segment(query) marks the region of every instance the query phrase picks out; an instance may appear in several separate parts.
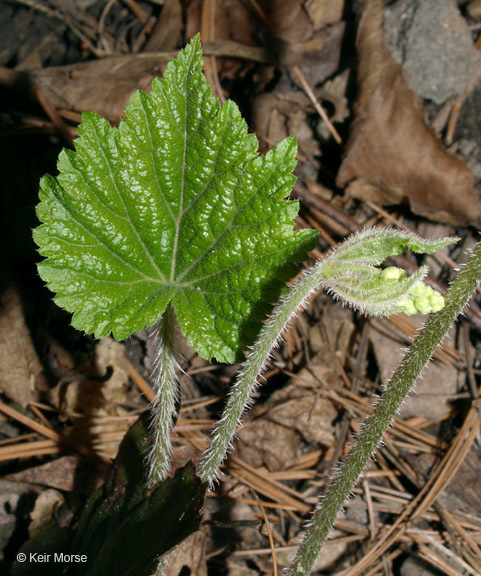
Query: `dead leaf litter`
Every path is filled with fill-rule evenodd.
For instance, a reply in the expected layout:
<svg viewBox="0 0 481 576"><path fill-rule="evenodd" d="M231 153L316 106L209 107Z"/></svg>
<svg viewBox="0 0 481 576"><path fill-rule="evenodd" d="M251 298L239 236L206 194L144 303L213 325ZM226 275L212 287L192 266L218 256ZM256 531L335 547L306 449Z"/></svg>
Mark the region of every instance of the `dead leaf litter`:
<svg viewBox="0 0 481 576"><path fill-rule="evenodd" d="M108 338L99 343L76 333L50 304L50 297L36 276L29 229L33 228L38 179L63 145L75 138L82 110L95 110L117 125L133 90L146 89L187 39L201 30L205 49L205 71L217 95L236 100L264 151L290 135L299 139L298 178L293 194L302 202L297 225L317 228L321 238L311 258L322 257L348 234L366 226L398 226L432 237L460 235L461 245L424 260L411 254L397 261L411 273L426 262L431 268L429 281L443 291L463 259L463 249L476 244L481 215L480 2L445 0L346 1L342 0L186 0L64 3L58 0L18 0L1 4L0 82L4 104L0 117L4 191L1 210L3 241L2 266L7 271L0 298L0 571L9 567L26 538L47 524L70 525L79 511L72 502L83 500L104 482L126 431L148 408L153 396L150 375L154 355L145 332L120 343ZM250 576L282 572L295 552L306 519L383 388L423 319L396 317L376 321L353 313L321 292L285 334L283 345L274 352L252 409L244 418L233 453L223 468L220 485L207 497L203 527L165 557L164 574ZM316 569L323 574L468 574L481 574L481 512L479 508L480 440L479 397L481 315L478 295L438 352L393 424L338 521ZM197 462L239 367L206 363L183 340L180 346L183 397L173 437L173 468Z"/></svg>

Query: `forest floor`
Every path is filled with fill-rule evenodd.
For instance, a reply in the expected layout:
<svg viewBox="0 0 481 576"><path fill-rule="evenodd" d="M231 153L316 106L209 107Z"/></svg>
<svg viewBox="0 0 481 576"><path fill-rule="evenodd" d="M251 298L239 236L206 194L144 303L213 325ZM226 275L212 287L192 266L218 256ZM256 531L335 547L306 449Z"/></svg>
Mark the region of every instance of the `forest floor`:
<svg viewBox="0 0 481 576"><path fill-rule="evenodd" d="M154 351L146 330L119 344L109 337L99 342L72 329L69 315L56 307L36 271L38 257L32 237L40 176L55 173L59 149L73 146L82 110L95 110L117 125L134 89L147 89L181 47L200 30L205 56L205 73L215 95L236 101L264 152L289 135L300 143L293 196L301 201L297 226L318 229L320 239L305 268L351 234L369 226L394 226L430 238L457 236L460 242L431 257L408 255L391 259L410 273L427 263L430 284L443 293L478 240L481 221L481 0L393 0L384 9L384 46L380 46L376 18L360 20L363 2L352 0L77 0L4 0L0 5L0 164L1 168L0 415L0 570L8 571L22 545L46 525L74 526L83 503L107 479L123 437L153 400L151 374ZM321 293L308 304L273 355L253 407L247 414L217 489L207 495L202 526L176 549L163 573L169 576L252 576L281 573L295 553L305 522L336 468L425 317L396 315L385 319L366 318ZM481 297L476 294L400 412L346 506L316 566L318 575L481 575L481 467L479 394L481 339ZM182 341L181 411L173 433L173 470L198 459L239 367L206 362Z"/></svg>

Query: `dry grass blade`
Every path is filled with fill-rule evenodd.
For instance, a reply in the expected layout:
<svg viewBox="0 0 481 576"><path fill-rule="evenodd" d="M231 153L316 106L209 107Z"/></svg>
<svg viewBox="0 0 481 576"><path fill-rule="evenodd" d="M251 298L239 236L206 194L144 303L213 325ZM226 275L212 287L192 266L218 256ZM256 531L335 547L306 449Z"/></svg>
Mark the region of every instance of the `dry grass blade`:
<svg viewBox="0 0 481 576"><path fill-rule="evenodd" d="M129 376L134 382L141 392L146 398L149 402L153 402L155 398L155 394L152 388L149 383L145 380L133 366L129 366Z"/></svg>
<svg viewBox="0 0 481 576"><path fill-rule="evenodd" d="M278 575L276 555L275 548L272 531L265 509L261 501L257 495L255 491L252 491L254 497L261 511L262 516L264 520L264 524L266 528L270 547L272 556L273 570L273 576L277 576Z"/></svg>
<svg viewBox="0 0 481 576"><path fill-rule="evenodd" d="M459 540L462 544L462 550L464 554L472 555L472 565L476 567L476 570L481 573L481 549L467 530L457 518L447 510L445 508L442 513L443 521L450 526L459 536Z"/></svg>
<svg viewBox="0 0 481 576"><path fill-rule="evenodd" d="M61 444L65 442L65 438L53 430L51 428L37 422L0 401L0 412L22 424L28 428L57 443Z"/></svg>
<svg viewBox="0 0 481 576"><path fill-rule="evenodd" d="M295 73L299 79L304 90L311 101L314 107L325 123L333 137L338 144L342 144L342 140L339 134L328 117L326 112L317 99L314 93L298 66L294 66L293 69Z"/></svg>
<svg viewBox="0 0 481 576"><path fill-rule="evenodd" d="M426 559L430 563L436 567L442 569L444 574L458 574L463 571L465 571L473 576L478 576L478 573L461 558L445 546L424 532L419 530L411 531L414 536L414 540L419 548L420 555ZM457 570L454 569L451 563L456 565ZM447 560L451 561L448 564Z"/></svg>
<svg viewBox="0 0 481 576"><path fill-rule="evenodd" d="M228 469L230 474L253 489L276 502L289 506L304 515L310 512L311 507L303 503L303 499L302 495L277 481L272 479L267 473L259 471L253 468L236 456L231 456L228 463Z"/></svg>
<svg viewBox="0 0 481 576"><path fill-rule="evenodd" d="M211 42L215 40L215 24L216 0L204 0L202 7L201 30L201 35L204 42ZM214 55L207 55L204 59L205 74L209 83L214 89L213 91L214 95L218 96L222 104L226 101L223 92L220 82L217 69L216 58Z"/></svg>
<svg viewBox="0 0 481 576"><path fill-rule="evenodd" d="M479 415L474 405L470 410L459 433L439 464L424 486L393 525L365 555L354 567L342 573L342 576L358 576L390 548L407 529L408 522L418 518L435 500L438 495L446 486L459 468L476 437L480 427Z"/></svg>
<svg viewBox="0 0 481 576"><path fill-rule="evenodd" d="M54 455L63 452L63 450L59 444L52 440L36 440L29 442L18 442L11 446L4 446L0 447L0 461L6 461L15 460L21 458L26 458L47 455Z"/></svg>

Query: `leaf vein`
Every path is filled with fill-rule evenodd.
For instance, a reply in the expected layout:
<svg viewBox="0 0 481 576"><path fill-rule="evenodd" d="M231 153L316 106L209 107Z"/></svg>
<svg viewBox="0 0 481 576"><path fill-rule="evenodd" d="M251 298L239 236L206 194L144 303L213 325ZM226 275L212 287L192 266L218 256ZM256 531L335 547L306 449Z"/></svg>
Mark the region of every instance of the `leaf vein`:
<svg viewBox="0 0 481 576"><path fill-rule="evenodd" d="M157 186L167 210L173 222L176 224L176 219L173 213L169 202L168 201L160 184L160 181L154 156L154 145L151 131L147 113L145 109L143 101L140 98L140 106L144 114L145 122L146 124L150 142L150 146L151 160Z"/></svg>
<svg viewBox="0 0 481 576"><path fill-rule="evenodd" d="M219 158L219 154L221 149L227 124L225 120L220 141L219 146L216 152L212 174L208 181L205 185L203 189L195 196L191 202L183 212L182 211L181 218L182 218L184 214L190 211L194 205L200 201L204 194L208 189L214 178L219 177L226 173L232 172L233 169L231 165L226 169L219 172L216 172L217 163Z"/></svg>
<svg viewBox="0 0 481 576"><path fill-rule="evenodd" d="M244 203L236 209L231 219L227 222L225 227L214 241L209 248L208 248L182 272L177 281L180 281L199 264L202 262L221 240L230 229L232 224L242 210L249 204L259 191L271 177L280 162L275 164L268 175L258 187L256 187Z"/></svg>
<svg viewBox="0 0 481 576"><path fill-rule="evenodd" d="M176 228L174 238L173 255L172 259L170 280L173 281L175 277L175 272L177 261L177 254L180 229L180 225L182 220L184 196L186 159L187 147L188 108L188 102L189 82L191 70L194 60L191 56L187 68L185 87L185 93L183 94L184 102L184 129L183 138L184 144L183 148L182 167L181 184L179 208L178 217L175 223Z"/></svg>
<svg viewBox="0 0 481 576"><path fill-rule="evenodd" d="M142 283L146 282L144 279L138 280L119 281L113 280L109 280L105 278L98 278L90 273L78 269L78 268L74 269L62 266L62 270L70 271L75 275L79 276L83 276L95 281L97 283L103 283L119 285L132 285ZM158 281L152 279L152 282L158 283Z"/></svg>
<svg viewBox="0 0 481 576"><path fill-rule="evenodd" d="M161 271L138 231L132 220L128 207L118 186L112 170L112 167L100 141L99 135L97 131L97 127L95 125L94 131L98 147L108 168L110 179L122 205L125 213L125 219L129 224L137 240L143 249L148 258L161 279L166 280L165 276Z"/></svg>
<svg viewBox="0 0 481 576"><path fill-rule="evenodd" d="M146 275L145 273L134 266L122 256L118 254L107 244L91 229L83 224L76 216L73 210L65 203L62 200L54 190L53 193L57 200L70 215L73 221L78 225L90 236L97 240L98 245L104 246L110 254L142 277L146 280L160 283L159 279L152 278Z"/></svg>
<svg viewBox="0 0 481 576"><path fill-rule="evenodd" d="M251 263L255 262L262 259L269 258L272 256L280 254L286 251L284 247L282 249L257 256L249 259L245 259L234 264L212 273L188 282L189 283L177 284L178 287L191 287L199 284L207 279L224 273L235 268Z"/></svg>

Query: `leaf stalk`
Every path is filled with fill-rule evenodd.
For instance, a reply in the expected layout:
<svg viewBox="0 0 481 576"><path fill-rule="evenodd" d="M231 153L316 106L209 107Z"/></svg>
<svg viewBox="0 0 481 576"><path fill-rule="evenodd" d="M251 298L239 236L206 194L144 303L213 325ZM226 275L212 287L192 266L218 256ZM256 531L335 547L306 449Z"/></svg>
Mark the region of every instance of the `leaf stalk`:
<svg viewBox="0 0 481 576"><path fill-rule="evenodd" d="M421 281L427 271L424 267L407 279L404 271L392 268L386 271L376 267L386 258L410 248L417 252L430 253L452 242L451 237L435 241L427 241L415 235L389 229L382 230L371 228L352 236L326 258L319 261L296 281L265 324L256 343L252 347L232 389L222 416L213 432L213 441L202 457L199 473L201 480L212 484L217 477L219 467L225 458L244 410L251 404L250 399L264 370L270 352L278 343L288 324L304 306L311 295L323 287L359 310L375 315L385 315L406 310L406 305L410 306L414 314L419 308L415 305L419 299L417 293L424 286ZM424 309L429 311L443 304L441 295L433 301L434 295L427 297L422 293Z"/></svg>
<svg viewBox="0 0 481 576"><path fill-rule="evenodd" d="M323 266L326 261L320 261L293 284L289 292L281 301L263 328L257 342L251 349L243 368L239 374L230 394L222 417L214 430L212 442L202 458L198 474L202 481L208 482L212 485L217 477L219 467L225 458L229 450L241 417L244 411L251 403L251 397L265 368L266 362L272 349L278 344L288 324L305 305L308 300L322 285L324 279Z"/></svg>
<svg viewBox="0 0 481 576"><path fill-rule="evenodd" d="M180 396L178 373L180 369L176 356L177 322L174 305L170 302L163 314L153 329L153 336L158 349L154 363L154 389L156 394L152 407L151 430L153 442L148 459L149 465L148 488L152 488L157 483L165 479L169 473L172 450L170 435L177 416L177 408Z"/></svg>

